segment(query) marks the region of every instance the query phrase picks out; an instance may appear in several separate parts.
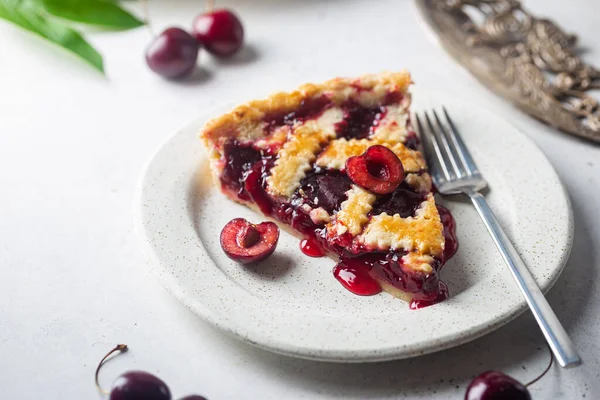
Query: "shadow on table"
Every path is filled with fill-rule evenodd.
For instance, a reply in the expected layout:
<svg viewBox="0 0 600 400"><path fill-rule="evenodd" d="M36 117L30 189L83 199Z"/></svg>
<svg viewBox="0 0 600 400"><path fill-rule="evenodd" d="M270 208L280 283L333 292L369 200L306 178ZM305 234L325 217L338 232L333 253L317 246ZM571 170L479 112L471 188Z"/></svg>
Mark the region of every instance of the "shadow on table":
<svg viewBox="0 0 600 400"><path fill-rule="evenodd" d="M190 86L201 85L211 80L216 73L218 73L218 69L224 67L237 67L241 65L252 63L260 58L260 53L256 47L250 43L244 46L239 52L230 58L224 58L222 59L204 54L195 69L190 76L188 76L183 79L170 81L170 83L182 86ZM208 60L203 59L205 56Z"/></svg>
<svg viewBox="0 0 600 400"><path fill-rule="evenodd" d="M301 360L275 354L247 345L232 338L227 339L230 345L237 348L254 361L253 368L263 369L265 374L272 374L274 370L282 380L294 382L298 386L307 388L316 387L320 389L320 393L331 397L351 398L388 397L395 398L422 395L451 390L466 390L465 381L489 369L505 370L510 366L523 365L522 381L527 381L536 376L537 370L527 371L526 360L533 356L546 357L547 350L532 318L528 316L522 316L516 321L499 329L493 333L475 341L452 349L411 359L385 362L356 364L346 364Z"/></svg>
<svg viewBox="0 0 600 400"><path fill-rule="evenodd" d="M587 220L581 210L580 202L586 199L571 198L572 206L574 215L575 231L573 245L569 260L562 274L547 296L549 302L568 332L572 332L579 322L587 317L590 312L585 306L589 301L590 296L595 292L594 287L598 279L598 270L597 266L598 260L594 260L594 244L589 234L591 221Z"/></svg>
<svg viewBox="0 0 600 400"><path fill-rule="evenodd" d="M229 58L214 58L214 60L217 64L224 65L234 65L234 66L246 64L254 62L260 58L260 53L257 48L251 43L247 43L235 55Z"/></svg>
<svg viewBox="0 0 600 400"><path fill-rule="evenodd" d="M193 72L188 76L183 79L177 80L173 80L169 81L169 83L182 86L191 86L203 84L209 81L213 76L213 72L209 69L201 65L197 65Z"/></svg>

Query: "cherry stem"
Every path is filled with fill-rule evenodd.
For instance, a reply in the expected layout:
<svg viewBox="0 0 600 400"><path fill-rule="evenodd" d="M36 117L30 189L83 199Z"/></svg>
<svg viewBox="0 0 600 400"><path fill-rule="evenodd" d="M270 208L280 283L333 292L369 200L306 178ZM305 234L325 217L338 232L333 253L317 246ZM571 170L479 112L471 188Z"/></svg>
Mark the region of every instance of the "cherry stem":
<svg viewBox="0 0 600 400"><path fill-rule="evenodd" d="M102 359L98 365L98 366L95 373L95 382L97 390L102 394L107 395L110 393L102 389L99 383L99 372L102 366L108 357L115 352L119 351L120 352L125 352L128 350L128 346L125 344L118 344L118 345L108 352Z"/></svg>
<svg viewBox="0 0 600 400"><path fill-rule="evenodd" d="M206 6L206 10L207 12L211 12L214 8L214 0L207 0Z"/></svg>
<svg viewBox="0 0 600 400"><path fill-rule="evenodd" d="M549 345L546 343L549 350L550 356L550 361L548 365L544 371L536 378L523 386L528 387L536 382L542 378L550 369L553 363L554 359L554 357L551 349Z"/></svg>

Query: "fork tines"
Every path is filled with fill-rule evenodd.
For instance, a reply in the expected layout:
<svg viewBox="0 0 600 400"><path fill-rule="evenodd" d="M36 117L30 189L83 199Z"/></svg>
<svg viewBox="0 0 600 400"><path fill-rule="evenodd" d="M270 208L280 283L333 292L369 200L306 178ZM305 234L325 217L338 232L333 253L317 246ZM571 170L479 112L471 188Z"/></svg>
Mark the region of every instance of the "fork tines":
<svg viewBox="0 0 600 400"><path fill-rule="evenodd" d="M432 167L432 177L439 189L440 183L445 182L451 182L468 178L477 178L482 179L479 171L475 163L463 141L454 123L450 117L445 107L442 107L444 116L442 121L434 109L431 109L432 119L427 111L422 112L427 128L427 130L416 112L415 117L417 122L417 126L425 148L425 152Z"/></svg>

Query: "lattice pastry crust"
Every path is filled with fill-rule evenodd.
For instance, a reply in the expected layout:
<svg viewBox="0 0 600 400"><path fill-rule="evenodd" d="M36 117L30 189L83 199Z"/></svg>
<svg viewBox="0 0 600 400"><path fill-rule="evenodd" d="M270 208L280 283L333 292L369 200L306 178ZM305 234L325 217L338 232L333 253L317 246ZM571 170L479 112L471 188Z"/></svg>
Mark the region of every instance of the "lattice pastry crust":
<svg viewBox="0 0 600 400"><path fill-rule="evenodd" d="M406 144L409 137L414 134L411 127L409 110L411 98L407 90L411 82L410 75L403 71L395 73L389 72L362 76L356 79L337 78L320 84L306 84L289 93L276 93L263 100L255 100L237 107L229 113L209 121L199 133L209 151L213 173L219 180L226 165L224 147L227 142L248 143L275 159L265 179L265 192L274 199L289 201L299 189L302 179L315 169L343 171L347 158L361 154L372 145L383 145L392 150L402 162L405 172L405 184L424 198L412 216L403 219L399 214L391 215L385 213L370 215L373 205L381 197L353 184L340 207L331 213L320 207L301 206L314 222L325 226L327 238L333 243L342 236L349 249L358 252L379 251L402 251L404 266L416 272L427 274L433 271L432 262L442 256L444 248L443 228L431 191L432 187L426 164L420 151L411 148ZM364 108L384 107L385 111L371 128L367 137L361 138L338 137L338 129L346 117L342 106L350 101ZM314 118L293 118L285 123L273 124L270 117L296 112L309 102L327 100L327 108ZM224 189L225 193L236 201L249 204L253 201L236 197L234 193Z"/></svg>

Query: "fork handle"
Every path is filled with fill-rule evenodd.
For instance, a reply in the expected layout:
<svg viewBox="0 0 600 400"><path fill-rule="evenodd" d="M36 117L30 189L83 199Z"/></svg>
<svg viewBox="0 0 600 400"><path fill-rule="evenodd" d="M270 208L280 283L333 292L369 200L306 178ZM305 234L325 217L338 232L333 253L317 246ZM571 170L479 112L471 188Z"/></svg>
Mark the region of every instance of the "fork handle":
<svg viewBox="0 0 600 400"><path fill-rule="evenodd" d="M500 225L483 196L474 190L469 190L464 193L469 196L502 256L534 316L561 367L571 367L581 364L581 359L577 353L574 346L567 333L549 304L536 282Z"/></svg>

